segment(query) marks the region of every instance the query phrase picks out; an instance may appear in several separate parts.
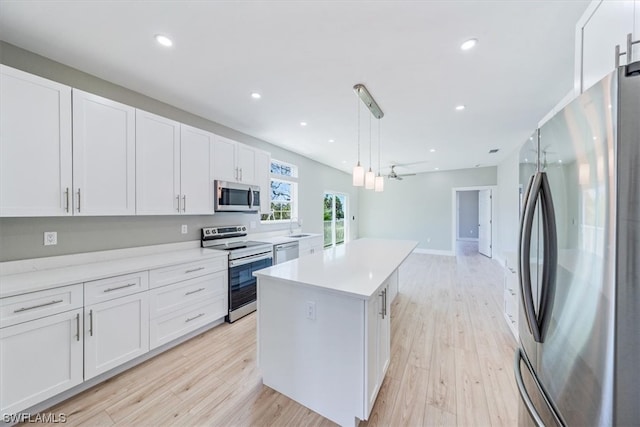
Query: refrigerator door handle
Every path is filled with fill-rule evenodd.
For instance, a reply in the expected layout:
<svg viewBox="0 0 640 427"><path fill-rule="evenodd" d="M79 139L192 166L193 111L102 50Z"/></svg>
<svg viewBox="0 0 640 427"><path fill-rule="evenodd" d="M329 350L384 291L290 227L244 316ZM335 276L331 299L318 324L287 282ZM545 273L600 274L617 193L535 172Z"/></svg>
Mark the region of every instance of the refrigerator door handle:
<svg viewBox="0 0 640 427"><path fill-rule="evenodd" d="M518 348L515 352L514 373L518 389L522 402L524 403L527 410L537 427L546 427L542 419L538 413L525 387L520 365L520 361L524 360L530 370L531 370L526 359L522 356L522 350Z"/></svg>
<svg viewBox="0 0 640 427"><path fill-rule="evenodd" d="M544 342L544 336L549 324L551 311L555 294L558 254L555 214L551 192L546 172L541 172L541 199L543 223L544 243L544 255L541 290L538 324L540 332L540 342Z"/></svg>
<svg viewBox="0 0 640 427"><path fill-rule="evenodd" d="M521 228L519 250L520 276L521 299L526 317L528 328L536 342L541 342L541 335L538 321L536 317L531 286L530 251L531 235L533 226L536 204L540 194L542 182L542 176L539 171L530 180L525 207L521 223Z"/></svg>

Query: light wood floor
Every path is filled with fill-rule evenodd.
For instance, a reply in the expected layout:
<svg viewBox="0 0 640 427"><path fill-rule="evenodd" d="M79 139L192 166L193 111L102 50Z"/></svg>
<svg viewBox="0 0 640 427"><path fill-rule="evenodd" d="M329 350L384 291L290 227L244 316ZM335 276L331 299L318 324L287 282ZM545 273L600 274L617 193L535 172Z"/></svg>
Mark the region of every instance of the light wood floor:
<svg viewBox="0 0 640 427"><path fill-rule="evenodd" d="M457 425L462 426L517 425L517 394L512 371L512 356L516 344L502 316L502 271L497 262L489 260L463 245L455 257L412 254L400 269L400 293L391 308L392 345L390 367L368 422L360 425L385 426ZM255 359L256 348L255 315L250 315L231 325L224 324L54 407L50 411L67 414L67 425L141 426L177 425L242 426L334 426L331 422L282 395L262 385Z"/></svg>

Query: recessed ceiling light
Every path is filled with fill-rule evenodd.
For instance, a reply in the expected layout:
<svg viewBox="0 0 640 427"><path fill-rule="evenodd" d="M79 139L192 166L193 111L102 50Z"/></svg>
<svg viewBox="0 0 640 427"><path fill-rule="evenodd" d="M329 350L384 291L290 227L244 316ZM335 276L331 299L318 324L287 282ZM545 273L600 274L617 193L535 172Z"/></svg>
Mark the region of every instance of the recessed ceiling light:
<svg viewBox="0 0 640 427"><path fill-rule="evenodd" d="M432 153L436 151L436 150L432 148L433 149L428 150Z"/></svg>
<svg viewBox="0 0 640 427"><path fill-rule="evenodd" d="M156 41L163 46L167 47L171 47L173 44L172 40L168 37L164 35L158 34L155 36Z"/></svg>
<svg viewBox="0 0 640 427"><path fill-rule="evenodd" d="M302 121L301 123L300 121L300 126L305 127L303 126L307 126L307 122Z"/></svg>
<svg viewBox="0 0 640 427"><path fill-rule="evenodd" d="M346 160L342 160L342 163L345 164L348 162Z"/></svg>
<svg viewBox="0 0 640 427"><path fill-rule="evenodd" d="M440 169L437 167L433 169L436 170L436 171Z"/></svg>
<svg viewBox="0 0 640 427"><path fill-rule="evenodd" d="M563 162L561 158L560 160L559 158L558 163L562 163Z"/></svg>
<svg viewBox="0 0 640 427"><path fill-rule="evenodd" d="M533 139L533 137L530 137L529 140L532 141Z"/></svg>
<svg viewBox="0 0 640 427"><path fill-rule="evenodd" d="M470 39L461 44L460 48L463 50L469 50L471 49L477 45L478 40L474 38Z"/></svg>
<svg viewBox="0 0 640 427"><path fill-rule="evenodd" d="M458 111L461 111L465 109L466 108L465 105L459 105L454 108Z"/></svg>
<svg viewBox="0 0 640 427"><path fill-rule="evenodd" d="M334 139L329 139L328 142L331 143L335 142Z"/></svg>
<svg viewBox="0 0 640 427"><path fill-rule="evenodd" d="M528 162L528 158L523 159L526 161L524 162Z"/></svg>
<svg viewBox="0 0 640 427"><path fill-rule="evenodd" d="M259 99L261 98L261 94L257 93L258 92L254 92L250 94L253 99Z"/></svg>

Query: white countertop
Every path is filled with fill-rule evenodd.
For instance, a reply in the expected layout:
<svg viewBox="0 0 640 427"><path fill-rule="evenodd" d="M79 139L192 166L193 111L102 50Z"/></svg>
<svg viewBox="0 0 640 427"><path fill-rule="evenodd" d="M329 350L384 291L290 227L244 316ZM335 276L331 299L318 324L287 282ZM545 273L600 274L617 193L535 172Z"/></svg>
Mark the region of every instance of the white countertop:
<svg viewBox="0 0 640 427"><path fill-rule="evenodd" d="M216 257L228 257L226 251L218 251L210 249L193 248L174 251L170 251L138 256L131 256L124 258L53 268L0 276L0 298L78 283L162 267Z"/></svg>
<svg viewBox="0 0 640 427"><path fill-rule="evenodd" d="M379 287L402 263L417 245L417 241L377 239L365 238L356 240L344 245L325 250L321 253L309 255L264 269L258 271L253 274L257 277L269 277L291 282L322 288L360 298L369 298Z"/></svg>

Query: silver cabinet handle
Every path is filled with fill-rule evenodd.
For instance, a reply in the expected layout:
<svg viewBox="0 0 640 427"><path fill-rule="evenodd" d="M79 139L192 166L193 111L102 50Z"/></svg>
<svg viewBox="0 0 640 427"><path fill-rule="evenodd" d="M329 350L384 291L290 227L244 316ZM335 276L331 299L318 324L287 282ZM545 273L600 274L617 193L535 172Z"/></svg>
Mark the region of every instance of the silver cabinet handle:
<svg viewBox="0 0 640 427"><path fill-rule="evenodd" d="M180 212L180 195L178 195L176 196L177 202L177 211Z"/></svg>
<svg viewBox="0 0 640 427"><path fill-rule="evenodd" d="M205 315L205 313L201 313L191 318L187 318L184 323L192 321Z"/></svg>
<svg viewBox="0 0 640 427"><path fill-rule="evenodd" d="M235 170L235 179L238 180L239 180L239 168L236 167Z"/></svg>
<svg viewBox="0 0 640 427"><path fill-rule="evenodd" d="M76 314L76 325L77 329L76 338L77 341L80 341L80 313Z"/></svg>
<svg viewBox="0 0 640 427"><path fill-rule="evenodd" d="M240 181L244 180L243 179L243 169L241 168L239 168L240 176Z"/></svg>
<svg viewBox="0 0 640 427"><path fill-rule="evenodd" d="M78 198L78 202L77 211L80 212L81 212L81 192L80 188L78 188L77 193Z"/></svg>
<svg viewBox="0 0 640 427"><path fill-rule="evenodd" d="M182 196L183 202L183 206L182 208L183 212L186 212L186 195L184 195Z"/></svg>
<svg viewBox="0 0 640 427"><path fill-rule="evenodd" d="M185 293L185 297L186 296L200 292L206 289L204 288L199 288L199 289L191 291Z"/></svg>
<svg viewBox="0 0 640 427"><path fill-rule="evenodd" d="M90 324L89 329L90 336L93 336L93 312L94 311L90 310L89 315Z"/></svg>
<svg viewBox="0 0 640 427"><path fill-rule="evenodd" d="M65 191L65 201L66 199L65 206L65 210L68 214L69 210L69 188L67 187Z"/></svg>
<svg viewBox="0 0 640 427"><path fill-rule="evenodd" d="M130 287L135 286L138 284L136 283L130 283L128 284L112 288L108 288L103 291L104 293L111 292L117 290L126 288Z"/></svg>
<svg viewBox="0 0 640 427"><path fill-rule="evenodd" d="M198 271L205 269L204 265L203 267L199 267L199 268L192 269L185 271L185 275L186 274Z"/></svg>
<svg viewBox="0 0 640 427"><path fill-rule="evenodd" d="M63 301L64 300L60 299L59 300L55 300L45 303L40 304L33 306L27 307L23 307L13 311L15 312L13 313L18 313L30 310L39 308L56 304L63 302Z"/></svg>
<svg viewBox="0 0 640 427"><path fill-rule="evenodd" d="M387 291L386 287L383 291L383 303L384 315L387 316Z"/></svg>

